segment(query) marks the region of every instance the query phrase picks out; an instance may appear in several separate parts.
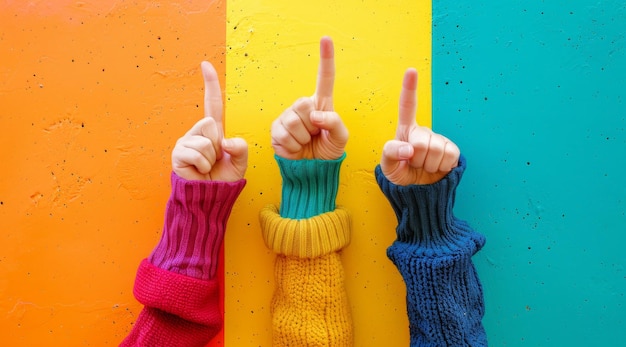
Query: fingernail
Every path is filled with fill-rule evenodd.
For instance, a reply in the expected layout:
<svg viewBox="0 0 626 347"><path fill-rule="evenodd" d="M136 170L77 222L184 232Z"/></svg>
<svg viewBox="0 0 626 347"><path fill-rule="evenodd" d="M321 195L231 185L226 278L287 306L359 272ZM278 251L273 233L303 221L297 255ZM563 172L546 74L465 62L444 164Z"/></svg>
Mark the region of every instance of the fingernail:
<svg viewBox="0 0 626 347"><path fill-rule="evenodd" d="M401 146L398 151L399 157L405 159L410 157L410 146L406 145L405 146Z"/></svg>

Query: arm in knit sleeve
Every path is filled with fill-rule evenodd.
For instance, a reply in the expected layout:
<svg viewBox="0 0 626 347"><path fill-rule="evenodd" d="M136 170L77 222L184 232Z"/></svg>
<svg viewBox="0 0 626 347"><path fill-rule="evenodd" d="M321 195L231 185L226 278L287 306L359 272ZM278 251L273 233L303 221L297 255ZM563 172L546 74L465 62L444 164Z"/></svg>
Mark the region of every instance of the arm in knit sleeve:
<svg viewBox="0 0 626 347"><path fill-rule="evenodd" d="M398 269L405 281L407 293L407 310L410 327L411 347L424 346L456 347L463 346L487 346L487 339L482 323L484 308L482 287L471 257L482 248L485 242L485 237L476 232L464 221L457 219L453 214L455 193L466 165L465 158L461 156L458 167L441 180L431 185L419 185L399 186L388 181L382 172L380 166L376 167L375 175L380 188L389 201L397 217L397 238L387 251L388 256Z"/></svg>
<svg viewBox="0 0 626 347"><path fill-rule="evenodd" d="M233 206L236 200L246 183L244 179L234 182L208 181L188 181L172 173L172 192L166 207L165 220L161 239L149 257L141 262L135 280L134 295L144 306L130 333L120 346L205 346L221 330L223 322L219 299L221 287L216 272L226 224Z"/></svg>
<svg viewBox="0 0 626 347"><path fill-rule="evenodd" d="M263 237L266 245L276 253L275 272L275 290L271 304L274 347L291 346L326 346L347 347L353 344L352 323L347 295L345 291L343 268L339 251L350 242L350 219L346 210L335 206L340 165L346 155L336 160L324 160L314 159L292 160L276 157L283 179L282 198L280 212L276 206L268 206L259 213Z"/></svg>

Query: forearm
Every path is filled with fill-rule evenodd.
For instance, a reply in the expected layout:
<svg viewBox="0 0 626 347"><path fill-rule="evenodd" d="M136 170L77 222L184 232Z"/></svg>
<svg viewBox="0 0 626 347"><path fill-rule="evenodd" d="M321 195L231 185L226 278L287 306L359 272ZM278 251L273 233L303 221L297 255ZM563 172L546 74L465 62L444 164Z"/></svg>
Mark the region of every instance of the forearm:
<svg viewBox="0 0 626 347"><path fill-rule="evenodd" d="M227 221L234 203L245 184L245 180L231 183L210 181L187 181L172 173L172 193L167 204L163 232L160 241L148 258L143 261L138 270L134 288L135 296L144 306L129 336L122 342L123 346L165 345L178 346L205 346L221 329L223 322L219 299L221 285L218 281L216 273L219 260L219 250L221 246Z"/></svg>
<svg viewBox="0 0 626 347"><path fill-rule="evenodd" d="M339 251L350 242L350 220L347 211L334 205L337 191L338 169L341 162L320 161L316 162L279 162L284 181L283 186L283 199L280 210L274 206L269 206L262 210L260 216L262 231L266 245L276 253L275 274L276 287L272 301L273 346L352 346L352 322L344 282L344 273Z"/></svg>
<svg viewBox="0 0 626 347"><path fill-rule="evenodd" d="M381 189L390 202L398 218L397 239L388 249L388 255L400 272L405 282L407 291L407 311L409 318L411 337L411 346L487 346L487 340L481 321L484 314L484 306L482 288L471 258L484 245L485 239L465 222L454 217L453 211L455 192L465 167L465 162L463 157L459 166L439 182L429 185L396 186L385 178L380 169L376 168L376 177Z"/></svg>

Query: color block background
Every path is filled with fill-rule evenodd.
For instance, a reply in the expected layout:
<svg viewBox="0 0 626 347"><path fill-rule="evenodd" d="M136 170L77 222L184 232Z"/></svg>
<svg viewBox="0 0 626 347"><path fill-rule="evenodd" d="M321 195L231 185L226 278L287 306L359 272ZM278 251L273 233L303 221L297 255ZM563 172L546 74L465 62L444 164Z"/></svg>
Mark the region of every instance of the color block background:
<svg viewBox="0 0 626 347"><path fill-rule="evenodd" d="M141 308L132 296L132 283L138 263L158 241L169 184L169 155L174 143L202 114L202 83L198 63L206 58L216 65L225 91L227 136L244 136L250 144L249 182L233 211L225 242L225 333L211 345L244 346L271 346L269 302L273 286L273 255L263 247L256 212L267 204L279 202L280 183L269 140L269 123L298 97L314 92L319 36L333 36L337 61L336 106L352 133L341 175L338 203L351 209L354 239L343 255L355 324L355 346L401 346L409 344L402 280L384 254L393 237L394 217L371 176L384 142L393 135L402 73L410 65L420 70L419 121L442 132L459 143L470 164L459 192L456 212L485 234L489 243L475 259L485 288L487 308L486 326L492 346L618 345L624 337L625 256L623 252L626 190L621 180L626 144L624 106L626 7L618 1L583 2L465 1L398 1L387 3L366 0L301 2L248 0L164 2L132 1L0 2L0 159L5 177L0 182L0 328L5 346L101 346L116 345L126 335Z"/></svg>

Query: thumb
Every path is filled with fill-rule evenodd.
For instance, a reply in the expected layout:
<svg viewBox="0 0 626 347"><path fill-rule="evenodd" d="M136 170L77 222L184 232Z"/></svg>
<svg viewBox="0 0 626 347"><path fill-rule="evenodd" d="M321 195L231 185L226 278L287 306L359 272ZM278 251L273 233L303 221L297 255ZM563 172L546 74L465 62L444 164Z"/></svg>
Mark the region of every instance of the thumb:
<svg viewBox="0 0 626 347"><path fill-rule="evenodd" d="M224 139L222 145L223 150L230 156L230 160L232 164L237 171L241 173L242 178L247 168L248 162L248 147L247 143L244 139L240 138L231 138L227 139Z"/></svg>
<svg viewBox="0 0 626 347"><path fill-rule="evenodd" d="M414 155L414 148L407 142L396 140L391 140L386 142L383 148L383 152L380 164L383 172L388 179L390 179L389 175L397 175L399 170L403 165L407 165L407 161Z"/></svg>
<svg viewBox="0 0 626 347"><path fill-rule="evenodd" d="M317 127L328 131L329 138L333 143L342 147L347 143L349 134L347 129L343 122L337 113L333 111L312 111L310 117L312 124Z"/></svg>

